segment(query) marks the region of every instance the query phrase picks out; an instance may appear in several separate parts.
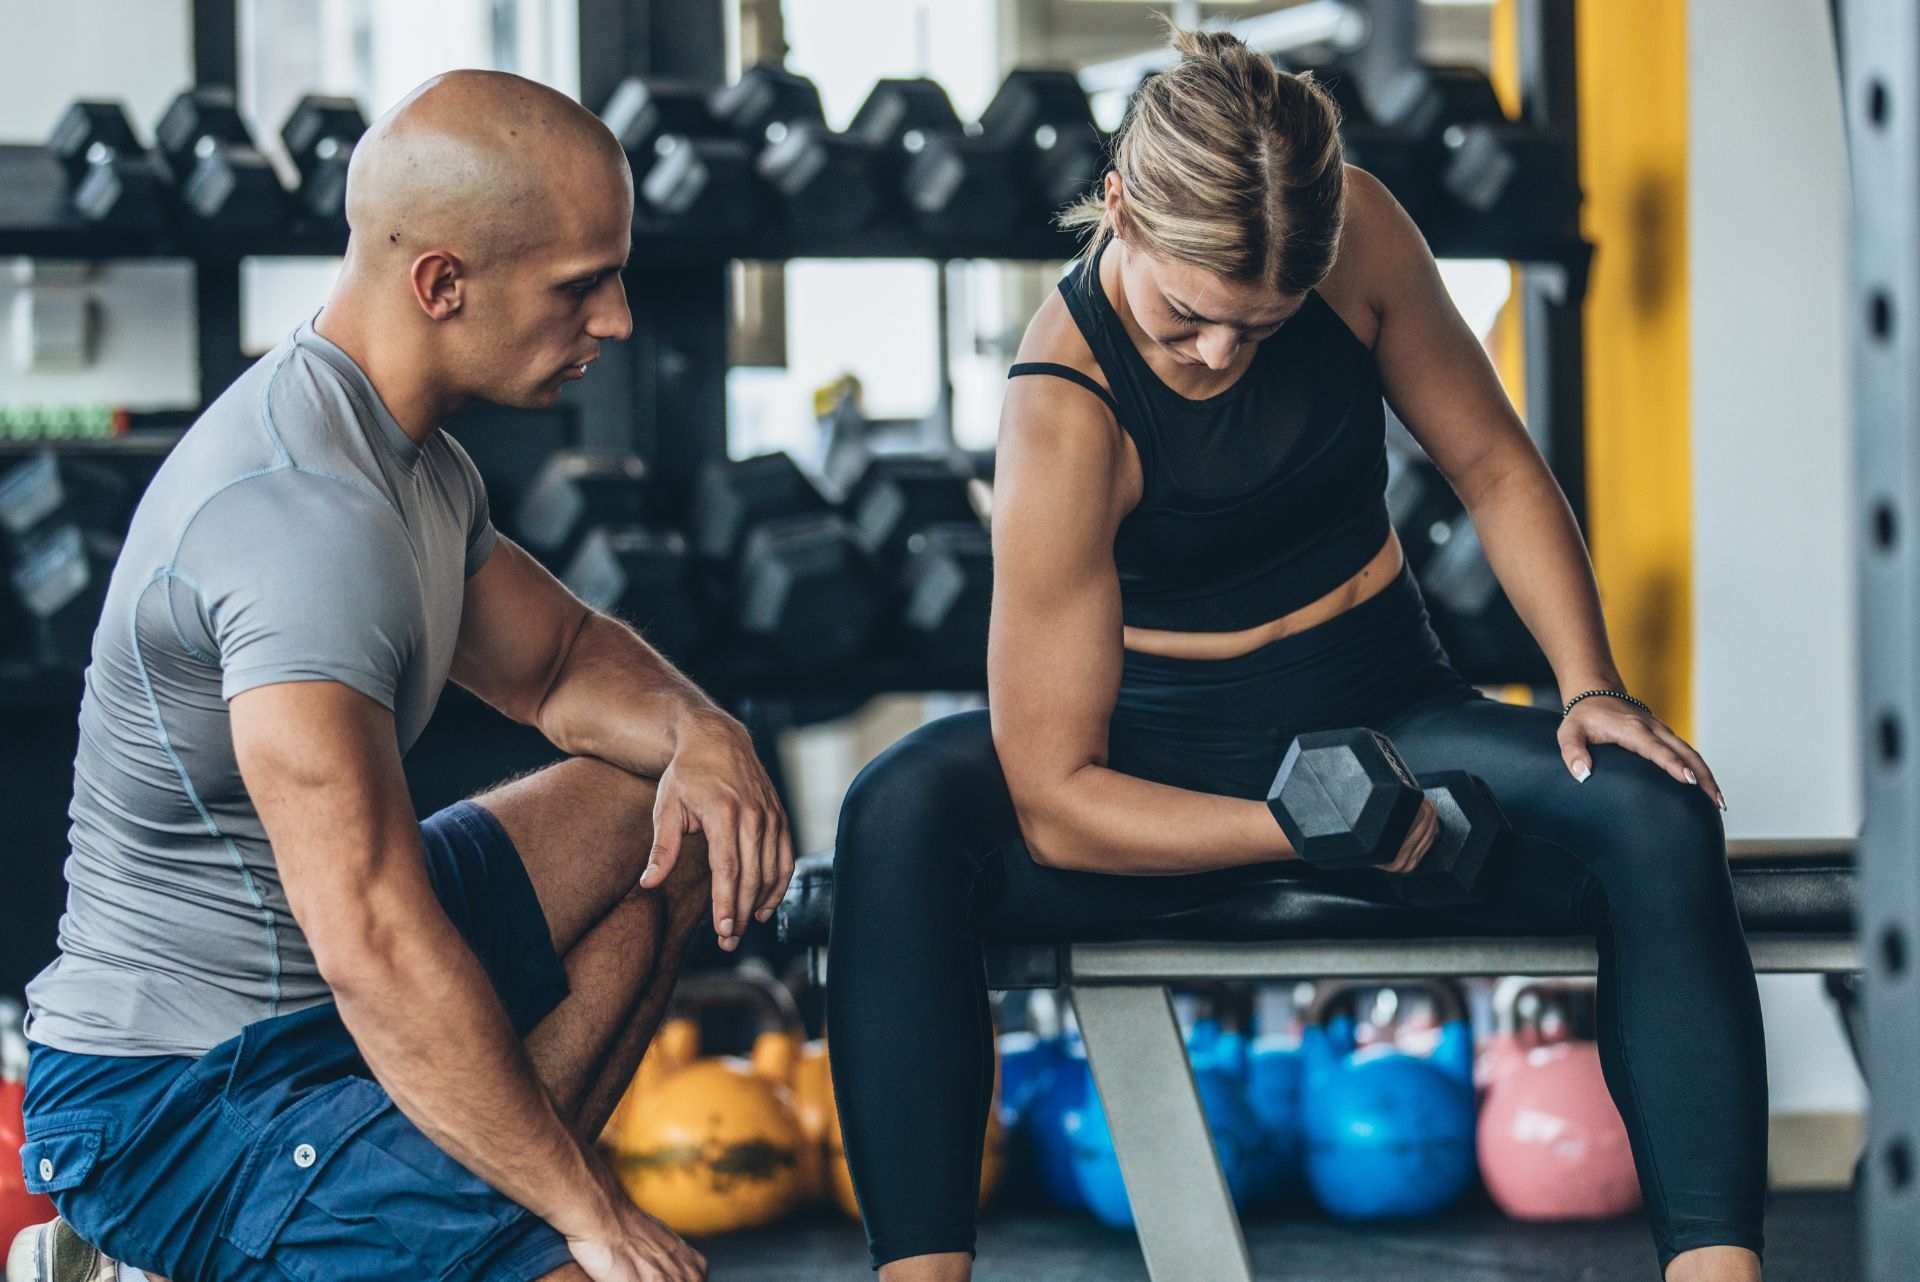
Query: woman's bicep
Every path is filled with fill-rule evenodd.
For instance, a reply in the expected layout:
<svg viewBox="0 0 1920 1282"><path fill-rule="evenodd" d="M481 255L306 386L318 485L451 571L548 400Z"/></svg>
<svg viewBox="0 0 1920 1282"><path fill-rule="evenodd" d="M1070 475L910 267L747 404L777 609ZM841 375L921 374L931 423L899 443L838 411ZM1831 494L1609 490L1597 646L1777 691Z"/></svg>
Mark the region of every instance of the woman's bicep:
<svg viewBox="0 0 1920 1282"><path fill-rule="evenodd" d="M1111 545L1122 512L1116 498L1118 430L1087 394L1068 385L1069 396L1053 388L1010 391L997 461L994 512L995 587L988 657L990 704L995 742L1017 808L1024 812L1084 766L1105 761L1109 720L1118 690L1122 657L1122 605Z"/></svg>

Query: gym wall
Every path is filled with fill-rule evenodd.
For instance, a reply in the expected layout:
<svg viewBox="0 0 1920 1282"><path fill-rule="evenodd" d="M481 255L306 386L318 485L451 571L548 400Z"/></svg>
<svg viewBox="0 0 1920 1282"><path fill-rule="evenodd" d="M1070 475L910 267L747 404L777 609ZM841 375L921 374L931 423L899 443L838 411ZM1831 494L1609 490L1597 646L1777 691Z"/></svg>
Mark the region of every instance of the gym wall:
<svg viewBox="0 0 1920 1282"><path fill-rule="evenodd" d="M1852 836L1860 822L1849 355L1845 344L1847 174L1832 21L1826 0L1690 0L1688 10L1691 360L1693 702L1697 743L1726 788L1729 837ZM1798 1153L1829 1152L1851 1165L1846 1145L1865 1103L1863 1087L1814 976L1763 977L1775 1126L1792 1128Z"/></svg>

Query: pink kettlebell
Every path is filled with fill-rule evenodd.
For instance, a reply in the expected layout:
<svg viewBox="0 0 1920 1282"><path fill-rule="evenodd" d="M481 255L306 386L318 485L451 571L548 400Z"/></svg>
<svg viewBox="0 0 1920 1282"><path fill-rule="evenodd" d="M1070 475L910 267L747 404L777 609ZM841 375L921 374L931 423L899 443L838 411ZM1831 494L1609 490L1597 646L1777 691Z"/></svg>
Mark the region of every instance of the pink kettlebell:
<svg viewBox="0 0 1920 1282"><path fill-rule="evenodd" d="M1538 1000L1543 995L1575 986L1565 981L1536 981L1519 978L1503 981L1494 998L1500 1029L1494 1045L1506 1047L1491 1069L1476 1134L1483 1181L1497 1205L1512 1218L1539 1221L1595 1220L1624 1215L1642 1206L1629 1140L1603 1079L1596 1043L1585 1040L1543 1041L1556 1030L1542 1027L1537 1014L1556 1005Z"/></svg>

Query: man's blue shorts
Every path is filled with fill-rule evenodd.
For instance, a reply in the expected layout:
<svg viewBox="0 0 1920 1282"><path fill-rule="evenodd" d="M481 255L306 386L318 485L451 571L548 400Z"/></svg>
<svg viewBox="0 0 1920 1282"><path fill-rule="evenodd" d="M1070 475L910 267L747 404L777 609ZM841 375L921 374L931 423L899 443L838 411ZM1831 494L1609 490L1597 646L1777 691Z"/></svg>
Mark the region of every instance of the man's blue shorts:
<svg viewBox="0 0 1920 1282"><path fill-rule="evenodd" d="M371 1075L331 1003L251 1025L201 1057L128 1058L75 1054L34 1045L26 1091L22 1164L30 1190L51 1194L59 1211L82 1235L117 1259L181 1282L343 1282L418 1282L530 1282L570 1261L568 1247L556 1231L461 1167L406 1119ZM420 825L430 874L440 901L483 964L516 1028L523 1036L567 995L568 985L538 900L518 853L495 818L474 802L460 802Z"/></svg>

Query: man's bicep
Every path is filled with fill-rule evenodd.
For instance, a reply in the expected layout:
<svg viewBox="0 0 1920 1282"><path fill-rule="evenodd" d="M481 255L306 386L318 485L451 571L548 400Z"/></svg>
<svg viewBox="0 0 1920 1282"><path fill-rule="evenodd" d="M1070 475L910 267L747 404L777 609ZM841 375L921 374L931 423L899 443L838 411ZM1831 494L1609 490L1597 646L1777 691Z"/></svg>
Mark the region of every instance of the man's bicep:
<svg viewBox="0 0 1920 1282"><path fill-rule="evenodd" d="M289 905L312 945L322 972L363 944L384 909L432 894L420 856L418 831L399 754L392 713L367 696L334 681L306 681L260 686L238 695L229 703L233 743L242 778L268 837Z"/></svg>

